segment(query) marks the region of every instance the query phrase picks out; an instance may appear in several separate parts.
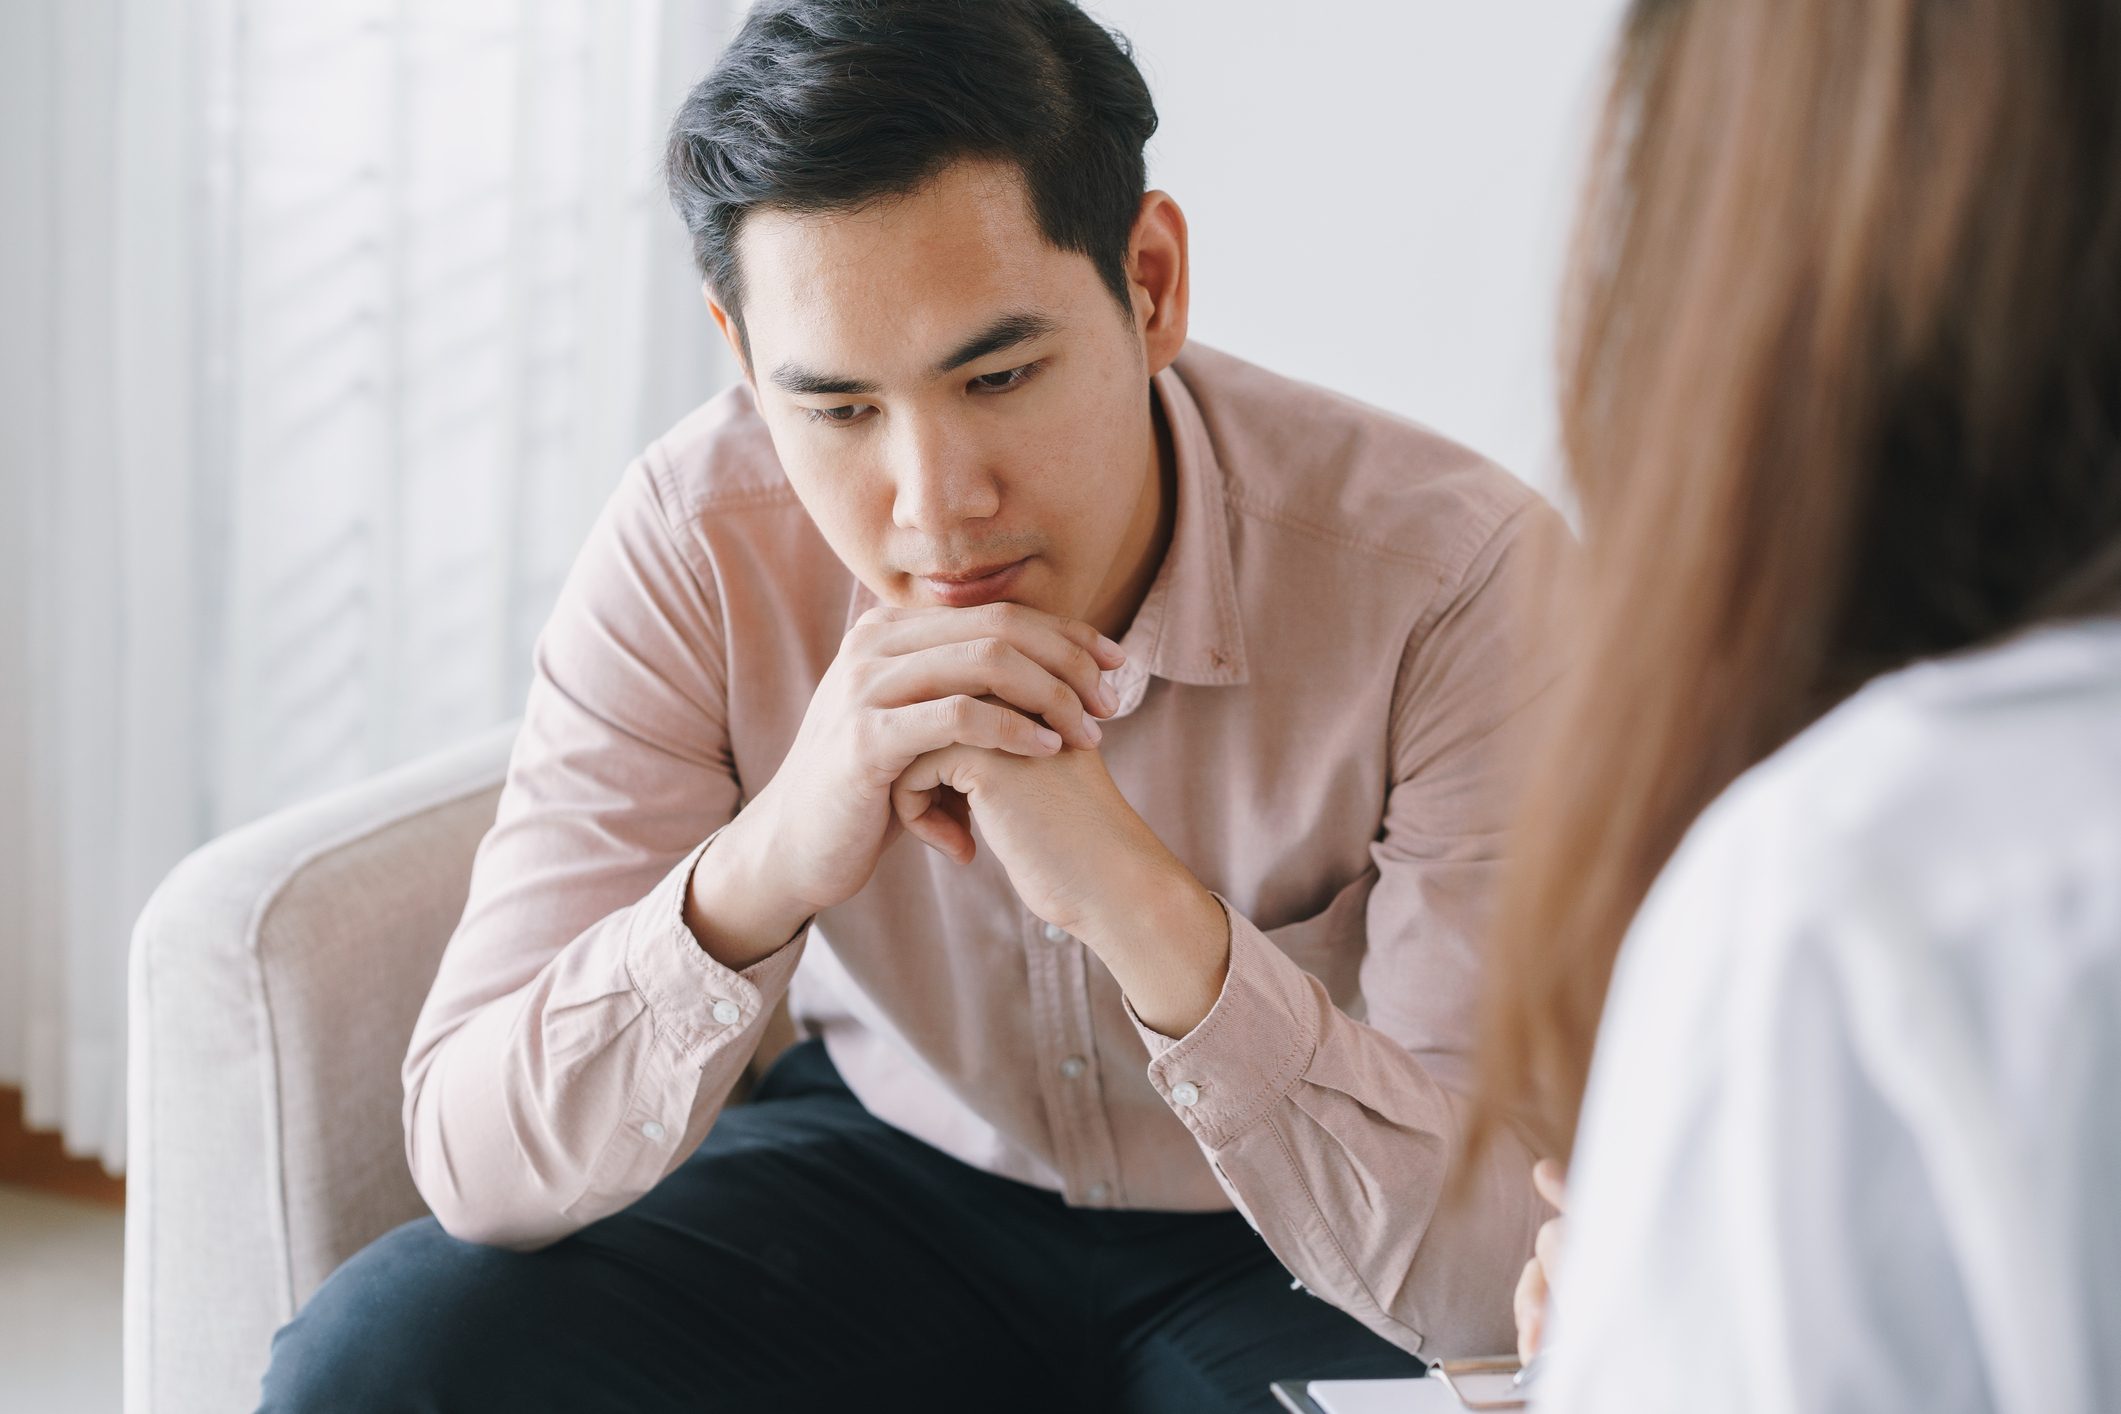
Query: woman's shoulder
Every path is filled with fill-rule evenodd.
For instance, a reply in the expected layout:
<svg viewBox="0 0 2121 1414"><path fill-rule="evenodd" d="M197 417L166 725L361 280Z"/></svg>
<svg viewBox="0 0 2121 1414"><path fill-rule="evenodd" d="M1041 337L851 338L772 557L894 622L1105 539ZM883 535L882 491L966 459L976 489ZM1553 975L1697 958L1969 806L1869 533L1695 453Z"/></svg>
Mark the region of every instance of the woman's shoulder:
<svg viewBox="0 0 2121 1414"><path fill-rule="evenodd" d="M1974 1011L2045 1011L2049 1004L2026 992L2059 972L2121 986L2121 622L2047 629L1977 652L1918 665L1876 680L1731 786L1696 821L1644 902L1616 966L1608 1011L1609 1030L1720 1050L1751 1021L1763 1024L1799 989L1867 965L1873 984L1936 984L1982 996ZM1663 1036L1678 1015L1691 1036Z"/></svg>
<svg viewBox="0 0 2121 1414"><path fill-rule="evenodd" d="M1858 896L1894 895L1921 922L1945 930L2000 895L2092 878L2121 889L2121 620L2041 628L1996 645L1915 665L1875 680L1739 780L1703 814L1672 861L1671 874L1743 875L1785 910L1801 915L1839 914Z"/></svg>

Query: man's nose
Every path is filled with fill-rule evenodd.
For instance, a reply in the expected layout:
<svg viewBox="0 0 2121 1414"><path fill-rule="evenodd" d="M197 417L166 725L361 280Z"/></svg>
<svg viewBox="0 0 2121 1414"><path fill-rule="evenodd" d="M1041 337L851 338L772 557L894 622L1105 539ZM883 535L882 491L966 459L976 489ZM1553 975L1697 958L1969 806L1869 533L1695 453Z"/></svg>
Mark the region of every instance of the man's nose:
<svg viewBox="0 0 2121 1414"><path fill-rule="evenodd" d="M933 534L949 531L968 521L991 518L999 512L1000 488L976 439L956 435L944 425L904 425L893 454L895 479L893 522L898 528Z"/></svg>

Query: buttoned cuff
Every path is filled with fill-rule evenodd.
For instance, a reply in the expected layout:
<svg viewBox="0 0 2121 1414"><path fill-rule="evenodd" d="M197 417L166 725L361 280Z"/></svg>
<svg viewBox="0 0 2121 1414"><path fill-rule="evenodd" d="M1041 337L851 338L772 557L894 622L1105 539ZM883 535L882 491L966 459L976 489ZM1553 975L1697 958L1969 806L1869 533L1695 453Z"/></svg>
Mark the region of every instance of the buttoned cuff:
<svg viewBox="0 0 2121 1414"><path fill-rule="evenodd" d="M1222 989L1206 1017L1182 1038L1173 1039L1146 1026L1128 1001L1125 1011L1150 1052L1148 1078L1201 1145L1211 1150L1224 1147L1265 1116L1307 1071L1318 1044L1322 1006L1330 1005L1322 986L1288 957L1264 933L1217 895L1230 924L1229 962Z"/></svg>
<svg viewBox="0 0 2121 1414"><path fill-rule="evenodd" d="M808 920L777 950L738 972L715 960L697 941L684 919L685 904L698 861L718 836L718 830L678 864L635 909L627 957L628 978L646 1003L658 1035L677 1047L695 1065L703 1068L712 1055L747 1036L766 1021L783 996L800 958L813 920Z"/></svg>

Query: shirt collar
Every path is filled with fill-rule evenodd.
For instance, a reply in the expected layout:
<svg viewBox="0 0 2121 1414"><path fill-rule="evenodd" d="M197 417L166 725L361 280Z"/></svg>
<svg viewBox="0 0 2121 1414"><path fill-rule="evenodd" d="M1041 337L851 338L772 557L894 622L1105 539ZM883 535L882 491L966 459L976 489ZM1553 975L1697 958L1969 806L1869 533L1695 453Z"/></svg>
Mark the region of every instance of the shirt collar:
<svg viewBox="0 0 2121 1414"><path fill-rule="evenodd" d="M1149 677L1202 686L1237 685L1248 681L1247 659L1235 588L1223 473L1194 399L1173 365L1151 380L1171 435L1175 466L1175 506L1172 536L1156 576L1120 642L1128 661L1105 676L1119 700L1118 717L1130 713L1142 700ZM879 599L857 577L847 612L848 627Z"/></svg>

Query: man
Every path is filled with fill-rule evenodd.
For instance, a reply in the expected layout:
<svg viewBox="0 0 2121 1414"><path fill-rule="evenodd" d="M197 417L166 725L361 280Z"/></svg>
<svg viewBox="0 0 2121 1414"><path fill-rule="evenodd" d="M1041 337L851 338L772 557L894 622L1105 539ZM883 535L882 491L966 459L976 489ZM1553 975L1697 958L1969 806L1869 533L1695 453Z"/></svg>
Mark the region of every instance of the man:
<svg viewBox="0 0 2121 1414"><path fill-rule="evenodd" d="M1125 50L1066 0L770 0L680 111L670 140L669 184L743 380L673 429L626 472L537 646L536 679L496 820L406 1062L408 1157L434 1217L388 1234L332 1278L275 1344L268 1408L1267 1409L1271 1377L1415 1374L1424 1356L1509 1349L1511 1289L1540 1219L1522 1149L1494 1146L1450 1211L1477 939L1496 866L1503 775L1528 673L1511 643L1511 586L1552 514L1507 475L1422 429L1187 344L1187 230L1175 201L1143 186L1154 107ZM806 1033L741 1107L724 1107L784 995Z"/></svg>

